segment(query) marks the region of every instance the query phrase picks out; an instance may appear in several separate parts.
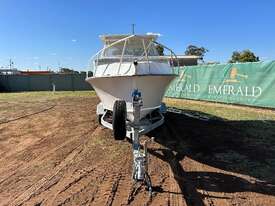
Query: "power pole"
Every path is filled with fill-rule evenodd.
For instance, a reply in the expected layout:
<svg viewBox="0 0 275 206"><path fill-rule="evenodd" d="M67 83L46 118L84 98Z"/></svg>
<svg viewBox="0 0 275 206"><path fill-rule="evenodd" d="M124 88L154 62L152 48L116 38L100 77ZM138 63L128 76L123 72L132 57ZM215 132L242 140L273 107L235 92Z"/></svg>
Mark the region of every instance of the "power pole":
<svg viewBox="0 0 275 206"><path fill-rule="evenodd" d="M135 34L135 24L132 24L132 34Z"/></svg>
<svg viewBox="0 0 275 206"><path fill-rule="evenodd" d="M9 61L9 67L11 71L13 68L13 63L11 58Z"/></svg>

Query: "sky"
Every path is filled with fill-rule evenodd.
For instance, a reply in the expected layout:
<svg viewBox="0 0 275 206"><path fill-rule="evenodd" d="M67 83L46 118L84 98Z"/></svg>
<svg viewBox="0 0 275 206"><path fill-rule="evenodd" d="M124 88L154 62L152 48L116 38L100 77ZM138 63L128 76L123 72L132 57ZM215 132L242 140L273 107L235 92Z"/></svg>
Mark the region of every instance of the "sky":
<svg viewBox="0 0 275 206"><path fill-rule="evenodd" d="M174 50L178 54L183 54L187 46L191 44L206 47L209 51L205 57L205 61L227 62L231 56L233 51L238 50L250 49L262 60L275 60L275 1L271 0L200 0L192 1L180 0L176 1L124 0L108 1L102 0L0 0L0 66L8 66L10 57L18 69L44 70L48 68L56 70L60 67L67 67L86 71L90 57L103 46L98 37L101 34L118 34L131 33L131 24L136 24L136 33L141 34L150 32L162 34L158 40Z"/></svg>

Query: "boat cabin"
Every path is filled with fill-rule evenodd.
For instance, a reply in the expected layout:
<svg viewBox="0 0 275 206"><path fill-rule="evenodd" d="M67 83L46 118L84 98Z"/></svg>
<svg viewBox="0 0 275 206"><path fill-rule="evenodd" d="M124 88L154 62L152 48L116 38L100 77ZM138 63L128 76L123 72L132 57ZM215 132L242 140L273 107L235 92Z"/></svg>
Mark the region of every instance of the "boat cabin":
<svg viewBox="0 0 275 206"><path fill-rule="evenodd" d="M124 41L119 41L126 38L130 36L128 35L108 35L106 36L100 36L100 37L104 44L104 52L101 53L101 57L118 57L120 58L122 54L124 58L134 58L138 57L143 56L147 53L148 56L158 56L158 53L155 47L151 42L157 40L157 36L153 35L134 36ZM113 46L109 46L113 44L114 44ZM119 42L115 44L114 43L116 42Z"/></svg>
<svg viewBox="0 0 275 206"><path fill-rule="evenodd" d="M172 70L171 69L170 62L171 57L163 56L159 56L156 46L160 43L156 43L157 35L104 35L100 37L104 44L103 49L98 52L93 59L93 68L94 76L102 77L103 76L116 76L150 74L171 74ZM173 54L171 50L171 56L173 56Z"/></svg>

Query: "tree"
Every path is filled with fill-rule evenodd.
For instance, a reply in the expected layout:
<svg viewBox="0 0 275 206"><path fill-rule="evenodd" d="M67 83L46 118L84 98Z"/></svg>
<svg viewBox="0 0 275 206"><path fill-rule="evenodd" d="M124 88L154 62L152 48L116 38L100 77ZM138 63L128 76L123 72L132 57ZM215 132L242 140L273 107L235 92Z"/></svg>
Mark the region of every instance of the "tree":
<svg viewBox="0 0 275 206"><path fill-rule="evenodd" d="M239 62L240 58L241 60L241 56L240 52L236 51L235 51L232 53L231 60L229 60L229 63L232 63Z"/></svg>
<svg viewBox="0 0 275 206"><path fill-rule="evenodd" d="M66 68L60 68L59 74L60 73L61 73L74 74L72 73L78 74L79 72L72 69Z"/></svg>
<svg viewBox="0 0 275 206"><path fill-rule="evenodd" d="M157 53L158 51L159 56L164 56L164 49L161 45L157 45L156 47Z"/></svg>
<svg viewBox="0 0 275 206"><path fill-rule="evenodd" d="M199 56L203 59L204 56L209 50L203 47L199 47L192 45L190 45L186 48L185 55L192 55Z"/></svg>
<svg viewBox="0 0 275 206"><path fill-rule="evenodd" d="M248 49L246 50L241 51L243 52L235 51L234 51L232 55L230 61L229 59L229 63L244 62L257 62L259 61L259 57L254 54L253 52Z"/></svg>

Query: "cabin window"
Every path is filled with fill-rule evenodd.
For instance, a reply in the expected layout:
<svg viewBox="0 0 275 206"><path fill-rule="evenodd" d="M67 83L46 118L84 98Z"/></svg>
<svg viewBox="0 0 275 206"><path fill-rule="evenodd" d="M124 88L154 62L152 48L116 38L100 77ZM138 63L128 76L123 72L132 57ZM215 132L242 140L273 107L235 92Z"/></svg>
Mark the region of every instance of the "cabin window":
<svg viewBox="0 0 275 206"><path fill-rule="evenodd" d="M122 42L115 44L115 45L104 50L103 55L105 57L110 57L121 56L122 54L123 49L124 45L124 42ZM110 46L107 43L106 47Z"/></svg>

